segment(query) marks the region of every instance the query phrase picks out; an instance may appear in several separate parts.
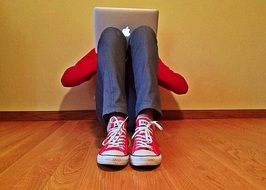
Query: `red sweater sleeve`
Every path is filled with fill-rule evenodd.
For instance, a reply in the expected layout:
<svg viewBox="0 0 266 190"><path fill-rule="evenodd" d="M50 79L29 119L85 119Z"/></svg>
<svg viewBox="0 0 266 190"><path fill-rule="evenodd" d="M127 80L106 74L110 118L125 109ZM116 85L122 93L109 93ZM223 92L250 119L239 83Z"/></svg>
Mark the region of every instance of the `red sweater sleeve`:
<svg viewBox="0 0 266 190"><path fill-rule="evenodd" d="M71 87L76 86L82 83L87 81L95 75L97 71L97 55L95 51L95 49L93 49L87 54L73 66L72 66L65 71L61 79L61 83L66 87ZM177 94L183 94L187 93L188 89L188 85L184 77L177 73L173 71L163 63L161 59L158 59L158 83L163 87Z"/></svg>
<svg viewBox="0 0 266 190"><path fill-rule="evenodd" d="M97 66L97 55L95 51L95 49L93 49L81 59L73 66L72 66L66 70L65 71L62 76L61 81L62 85L66 87L71 87L76 86L80 84L89 80L92 76L96 74Z"/></svg>
<svg viewBox="0 0 266 190"><path fill-rule="evenodd" d="M187 93L188 89L188 85L184 77L179 74L174 72L168 67L163 63L161 59L158 59L158 83L163 87L177 94L183 94Z"/></svg>

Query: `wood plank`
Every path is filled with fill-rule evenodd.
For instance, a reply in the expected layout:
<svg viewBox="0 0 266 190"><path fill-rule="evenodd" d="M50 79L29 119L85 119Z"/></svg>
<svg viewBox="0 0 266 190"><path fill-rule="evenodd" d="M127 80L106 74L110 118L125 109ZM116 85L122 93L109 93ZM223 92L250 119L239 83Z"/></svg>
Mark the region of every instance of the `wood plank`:
<svg viewBox="0 0 266 190"><path fill-rule="evenodd" d="M235 130L230 128L230 126L235 125L241 125L241 123L234 121L228 123L218 122L214 120L205 120L206 125L197 124L193 123L194 127L186 128L182 134L186 137L186 142L189 141L193 142L197 148L203 151L210 156L224 165L224 166L232 171L250 184L255 184L254 188L250 189L263 189L266 185L265 178L266 180L266 156L265 152L261 148L257 148L259 144L265 142L265 140L261 138L254 138L253 140L259 143L255 143L245 138L242 138L241 130ZM208 126L212 126L212 129L210 131ZM231 177L233 175L228 175Z"/></svg>
<svg viewBox="0 0 266 190"><path fill-rule="evenodd" d="M35 187L37 186L40 187L48 180L55 169L61 161L68 150L68 145L76 138L75 134L78 133L78 130L73 133L74 128L76 127L76 123L67 123L64 127L60 127L54 132L45 139L12 165L0 174L0 181L3 186L7 189L18 188L22 188L30 186Z"/></svg>
<svg viewBox="0 0 266 190"><path fill-rule="evenodd" d="M0 155L0 173L2 172L27 153L53 132L59 127L60 127L60 123L64 123L62 121L60 122L49 122L52 124L47 125L47 122L39 122L33 123L30 125L26 127L22 127L23 131L17 130L16 129L17 133L15 134L4 136L0 141L0 145L1 150ZM5 136L8 139L4 140Z"/></svg>
<svg viewBox="0 0 266 190"><path fill-rule="evenodd" d="M263 189L266 185L266 151L264 147L266 136L266 119L214 119L200 120L194 119L192 120L177 120L161 121L164 131L156 132L157 138L161 146L163 157L162 165L155 168L138 168L128 165L124 167L104 167L96 164L96 157L102 141L105 136L104 128L95 120L47 121L22 121L0 122L0 133L8 138L7 143L1 135L0 147L0 165L6 162L9 166L0 172L0 183L1 189L77 189L81 190L96 189L190 189Z"/></svg>

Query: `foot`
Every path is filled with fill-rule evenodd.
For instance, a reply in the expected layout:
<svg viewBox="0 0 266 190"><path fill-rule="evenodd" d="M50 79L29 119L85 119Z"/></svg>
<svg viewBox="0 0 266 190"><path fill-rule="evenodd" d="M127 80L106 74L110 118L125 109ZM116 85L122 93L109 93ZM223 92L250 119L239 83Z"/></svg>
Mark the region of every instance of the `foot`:
<svg viewBox="0 0 266 190"><path fill-rule="evenodd" d="M136 121L136 127L135 132L132 137L133 143L130 157L130 161L133 166L155 166L160 164L162 158L160 150L155 138L154 132L154 128L156 127L162 131L162 127L155 121L153 121L148 117L143 116L139 115Z"/></svg>
<svg viewBox="0 0 266 190"><path fill-rule="evenodd" d="M109 165L113 165L122 166L127 164L129 160L129 142L127 137L126 124L126 119L122 117L118 117L112 116L114 117L111 117L107 126L107 133L108 133L106 138L103 142L102 144L103 146L100 150L97 157L97 162L98 164Z"/></svg>

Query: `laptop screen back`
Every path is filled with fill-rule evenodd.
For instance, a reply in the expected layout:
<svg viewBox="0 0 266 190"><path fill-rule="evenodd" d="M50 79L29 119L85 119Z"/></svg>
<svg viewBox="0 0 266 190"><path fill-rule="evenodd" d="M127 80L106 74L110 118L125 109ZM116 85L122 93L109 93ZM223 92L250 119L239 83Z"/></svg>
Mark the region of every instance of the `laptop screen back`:
<svg viewBox="0 0 266 190"><path fill-rule="evenodd" d="M108 27L115 27L121 30L127 38L128 38L131 32L136 28L143 25L147 25L153 29L156 34L157 32L159 12L159 11L155 9L144 9L122 8L117 8L99 7L95 7L93 11L94 19L94 42L96 53L97 51L97 47L100 36L104 29Z"/></svg>

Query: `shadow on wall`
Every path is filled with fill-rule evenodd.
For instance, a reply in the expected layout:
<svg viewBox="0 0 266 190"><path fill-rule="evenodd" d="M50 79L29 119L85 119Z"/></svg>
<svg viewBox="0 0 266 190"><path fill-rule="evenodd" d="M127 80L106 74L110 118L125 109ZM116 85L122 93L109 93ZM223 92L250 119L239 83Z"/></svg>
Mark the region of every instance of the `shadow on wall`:
<svg viewBox="0 0 266 190"><path fill-rule="evenodd" d="M70 89L66 95L64 97L61 103L60 108L61 111L66 110L95 110L95 95L96 81L96 77L95 75L92 79L76 87L70 88Z"/></svg>
<svg viewBox="0 0 266 190"><path fill-rule="evenodd" d="M161 87L159 87L160 94L161 100L161 101L162 110L180 110L180 108L172 93L168 90L165 89Z"/></svg>
<svg viewBox="0 0 266 190"><path fill-rule="evenodd" d="M71 88L68 92L64 97L62 101L60 106L60 110L95 110L95 95L96 81L96 77L95 75L92 79L76 87ZM165 89L160 87L159 89L160 91L162 110L179 110L179 106L172 94L171 92Z"/></svg>

